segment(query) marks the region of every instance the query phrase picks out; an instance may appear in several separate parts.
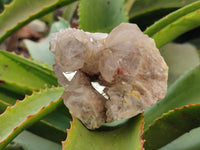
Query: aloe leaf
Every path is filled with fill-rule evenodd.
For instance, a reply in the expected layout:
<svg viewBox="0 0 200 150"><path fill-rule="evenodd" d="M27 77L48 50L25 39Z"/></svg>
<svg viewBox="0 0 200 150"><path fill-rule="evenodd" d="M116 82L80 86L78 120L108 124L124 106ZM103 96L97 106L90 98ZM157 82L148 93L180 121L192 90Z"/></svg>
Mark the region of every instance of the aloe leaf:
<svg viewBox="0 0 200 150"><path fill-rule="evenodd" d="M31 56L34 60L37 60L41 62L42 63L48 63L49 65L53 65L55 63L54 59L54 55L49 49L49 41L50 43L52 33L57 32L62 29L68 28L69 27L69 23L62 18L60 18L60 21L53 24L52 24L49 35L46 38L46 39L40 42L34 42L28 39L24 40L24 42Z"/></svg>
<svg viewBox="0 0 200 150"><path fill-rule="evenodd" d="M0 101L0 114L4 112L9 105L9 104L1 100Z"/></svg>
<svg viewBox="0 0 200 150"><path fill-rule="evenodd" d="M44 22L46 22L48 26L51 26L55 21L54 16L54 12L50 12L52 13L49 13L39 18L38 19Z"/></svg>
<svg viewBox="0 0 200 150"><path fill-rule="evenodd" d="M17 55L4 51L0 50L0 82L0 87L4 87L3 88L14 92L23 95L27 93L31 94L31 91L40 88L44 88L45 86L50 87L53 85L57 86L57 80L52 70L52 68L47 65L43 65L39 63L36 63L32 61Z"/></svg>
<svg viewBox="0 0 200 150"><path fill-rule="evenodd" d="M15 105L11 107L7 108L7 109L4 113L0 115L0 123L1 121L0 128L0 149L4 148L7 144L23 130L39 120L43 117L51 112L56 108L62 104L62 99L59 98L62 94L64 90L63 88L53 88L51 89L46 89L39 91L41 92L34 93L30 96L28 96L22 101L17 101Z"/></svg>
<svg viewBox="0 0 200 150"><path fill-rule="evenodd" d="M164 45L169 42L173 40L180 35L186 32L199 26L200 26L200 19L199 21L200 15L200 1L193 3L192 4L181 9L176 11L157 22L146 30L144 33L147 34L152 37L155 41L158 48L162 47Z"/></svg>
<svg viewBox="0 0 200 150"><path fill-rule="evenodd" d="M177 20L177 19L182 17L200 8L200 3L198 2L194 2L196 3L193 3L182 8L178 10L173 12L162 19L158 21L153 25L146 29L145 33L149 35L149 36L153 36L154 34L158 32L163 28L169 24L172 23Z"/></svg>
<svg viewBox="0 0 200 150"><path fill-rule="evenodd" d="M65 11L64 9L62 17L71 23L74 15L78 7L79 3L79 1L75 1L77 2L74 2L66 6Z"/></svg>
<svg viewBox="0 0 200 150"><path fill-rule="evenodd" d="M2 113L7 105L13 105L17 99L22 99L26 93L31 94L33 89L37 90L40 88L44 88L45 86L49 87L53 85L57 85L57 80L51 68L47 65L43 65L26 59L20 56L15 55L11 53L0 51L0 73L1 71L0 80L1 82L0 89L2 89L0 92L3 95L1 100L0 107L0 112ZM30 127L29 130L43 137L47 138L56 142L60 142L60 140L64 140L67 134L65 129L69 127L69 121L71 120L71 116L70 116L67 108L62 103L62 106L54 112L50 114L44 118L39 122ZM13 97L12 101L7 98L12 96ZM51 131L51 135L47 130Z"/></svg>
<svg viewBox="0 0 200 150"><path fill-rule="evenodd" d="M48 139L58 143L66 138L67 134L66 132L66 128L70 128L70 125L71 117L67 109L63 103L61 106L56 109L51 113L43 118L38 122L29 127L28 130L40 136ZM17 98L23 99L24 96L18 95L9 91L0 88L0 113L3 113L8 106L13 106L11 105L15 104Z"/></svg>
<svg viewBox="0 0 200 150"><path fill-rule="evenodd" d="M161 147L169 143L176 138L192 129L200 126L200 121L199 117L200 113L200 104L190 104L190 105L182 107L183 108L177 108L174 110L172 110L167 113L163 114L161 118L157 118L151 126L145 131L143 135L143 139L145 139L144 147L147 149L156 150Z"/></svg>
<svg viewBox="0 0 200 150"><path fill-rule="evenodd" d="M200 127L193 129L181 136L174 140L168 144L159 149L160 150L199 150L200 146L199 137L200 139Z"/></svg>
<svg viewBox="0 0 200 150"><path fill-rule="evenodd" d="M5 7L5 9L1 15L0 13L0 43L10 35L17 30L31 21L44 15L58 8L68 4L75 1L76 0L41 0L43 1L37 0L32 1L22 0L14 0L11 4Z"/></svg>
<svg viewBox="0 0 200 150"><path fill-rule="evenodd" d="M4 5L8 4L13 0L1 0L0 3L0 14L4 9Z"/></svg>
<svg viewBox="0 0 200 150"><path fill-rule="evenodd" d="M0 88L0 100L4 101L5 102L10 105L10 104L13 105L14 105L17 99L23 99L24 97L24 96L16 94L16 93L6 90L2 88Z"/></svg>
<svg viewBox="0 0 200 150"><path fill-rule="evenodd" d="M125 0L125 9L127 13L128 15L132 7L136 0Z"/></svg>
<svg viewBox="0 0 200 150"><path fill-rule="evenodd" d="M71 124L71 128L68 132L68 136L65 142L63 142L63 150L87 150L109 150L113 149L118 150L127 150L138 149L136 150L142 149L144 141L141 139L143 124L143 115L139 115L131 119L125 124L118 128L106 131L91 131L84 127L81 122L77 119L73 117L73 121Z"/></svg>
<svg viewBox="0 0 200 150"><path fill-rule="evenodd" d="M121 0L82 0L80 1L79 12L79 28L85 30L83 31L96 32L110 32L111 30L122 22L127 22L127 17L124 6L123 2L125 1Z"/></svg>
<svg viewBox="0 0 200 150"><path fill-rule="evenodd" d="M32 133L25 130L26 131L21 132L12 142L8 144L4 150L61 150L61 144L55 143L53 142L36 135L32 134Z"/></svg>
<svg viewBox="0 0 200 150"><path fill-rule="evenodd" d="M187 15L179 19L173 23L167 26L162 30L156 34L151 37L154 38L155 41L158 41L157 47L160 47L173 40L178 37L178 36L182 34L199 26L200 26L200 19L199 21L200 15L200 9ZM164 36L166 37L163 37Z"/></svg>
<svg viewBox="0 0 200 150"><path fill-rule="evenodd" d="M152 124L153 120L154 120L162 115L162 114L179 107L181 107L185 105L199 103L200 101L200 85L200 77L199 79L200 73L200 66L198 66L186 73L182 76L169 88L165 97L165 98L159 101L151 107L145 111L144 116L145 114L145 130L147 129L150 124Z"/></svg>
<svg viewBox="0 0 200 150"><path fill-rule="evenodd" d="M169 87L182 75L186 72L192 69L200 64L200 60L199 56L198 51L194 45L188 43L180 44L174 43L171 43L167 44L160 49L160 52L163 57L169 68L168 79L168 87Z"/></svg>
<svg viewBox="0 0 200 150"><path fill-rule="evenodd" d="M186 0L188 1L180 0L172 0L174 1L168 0L153 0L155 1L149 0L136 0L129 13L129 18L134 21L136 18L140 18L142 19L144 15L149 14L156 11L160 10L160 11L168 9L177 9L189 4L198 0Z"/></svg>

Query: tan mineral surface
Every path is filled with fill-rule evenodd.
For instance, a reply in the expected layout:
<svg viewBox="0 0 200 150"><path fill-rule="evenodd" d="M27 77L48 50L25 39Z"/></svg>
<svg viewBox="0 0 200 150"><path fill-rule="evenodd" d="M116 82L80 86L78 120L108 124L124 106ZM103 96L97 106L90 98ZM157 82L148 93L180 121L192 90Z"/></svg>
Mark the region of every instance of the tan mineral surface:
<svg viewBox="0 0 200 150"><path fill-rule="evenodd" d="M130 118L142 112L146 109L165 96L167 89L168 68L158 49L156 47L154 40L141 32L137 25L128 23L121 23L108 34L102 33L90 33L75 29L66 29L54 34L51 41L51 50L55 55L55 61L54 70L58 78L59 84L66 88L63 97L65 105L69 108L71 114L80 119L87 128L92 129L98 128L106 122L111 122ZM68 81L62 73L77 71L76 74L71 81ZM105 86L103 92L98 92L92 85L93 82L97 82L101 86Z"/></svg>

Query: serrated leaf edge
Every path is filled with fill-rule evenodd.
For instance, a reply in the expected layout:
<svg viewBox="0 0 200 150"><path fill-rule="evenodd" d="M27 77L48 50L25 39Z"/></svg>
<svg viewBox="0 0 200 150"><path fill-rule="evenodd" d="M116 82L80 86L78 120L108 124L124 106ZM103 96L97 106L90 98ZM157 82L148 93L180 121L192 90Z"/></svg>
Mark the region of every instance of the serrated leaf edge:
<svg viewBox="0 0 200 150"><path fill-rule="evenodd" d="M65 1L61 0L57 0L55 3L48 5L42 7L42 9L35 13L31 14L28 15L26 19L16 22L18 23L13 27L5 29L5 31L0 38L0 43L1 43L10 35L19 28L24 26L24 25L37 18L38 16L39 18L40 13L43 13L43 15L48 13L63 6L73 2L77 0ZM9 8L16 3L17 0L14 0L14 1L10 3L10 4L6 6L4 10L0 15L0 16L4 15L5 12L9 11ZM56 6L55 7L55 8L52 7ZM47 9L50 8L52 9Z"/></svg>
<svg viewBox="0 0 200 150"><path fill-rule="evenodd" d="M74 116L72 114L72 121L70 121L70 129L65 130L67 131L67 136L66 140L61 142L62 146L62 150L65 150L64 147L65 144L67 144L70 137L70 131L73 130L73 125L75 124L76 120ZM143 140L142 137L144 132L143 128L144 130L144 122L145 124L144 119L145 117L143 113L142 116L142 120L141 129L139 137L139 140L141 144L141 150L145 150L143 146L145 142L144 138Z"/></svg>
<svg viewBox="0 0 200 150"><path fill-rule="evenodd" d="M171 13L163 17L163 18L156 22L145 30L144 33L147 34L152 37L152 36L158 32L161 32L162 29L171 24L172 25L174 24L172 23L178 20L178 19L183 17L190 13L196 11L194 10L198 10L200 6L200 2L196 1L198 2L195 2L185 6L185 7L178 9L178 10Z"/></svg>
<svg viewBox="0 0 200 150"><path fill-rule="evenodd" d="M64 145L68 143L68 141L70 134L70 130L73 130L73 125L75 124L76 120L74 116L72 114L72 121L70 121L70 128L66 130L67 132L67 137L65 141L61 141L62 146L62 150L66 150L64 148Z"/></svg>
<svg viewBox="0 0 200 150"><path fill-rule="evenodd" d="M150 124L148 128L143 131L145 132L151 128L156 122L162 119L166 116L167 116L172 113L179 110L190 107L198 105L200 105L200 103L194 103L196 104L191 104L185 105L181 107L173 109L174 110L170 110L167 112L162 114L162 116L155 119L152 124Z"/></svg>
<svg viewBox="0 0 200 150"><path fill-rule="evenodd" d="M13 131L5 138L1 141L0 142L0 147L1 149L1 144L5 142L13 133L14 130L16 132L18 129L20 133L20 129L21 131L20 127L33 117L38 114L43 110L47 108L49 108L47 107L51 105L51 104L60 102L62 100L61 96L58 100L52 101L47 105L42 107L41 109L40 107L40 110L34 114L31 114L26 117L26 119L13 129ZM25 95L25 98L21 101L22 100L17 100L15 104L12 106L8 106L4 112L5 113L0 114L0 117L7 113L7 111L8 111L16 107L19 103L23 103L25 99L26 100L28 98L32 97L39 94L44 91L50 89L57 89L60 87L56 87L48 88L46 87L45 89L41 89L37 92L33 91L32 94L33 95L27 96L29 95Z"/></svg>

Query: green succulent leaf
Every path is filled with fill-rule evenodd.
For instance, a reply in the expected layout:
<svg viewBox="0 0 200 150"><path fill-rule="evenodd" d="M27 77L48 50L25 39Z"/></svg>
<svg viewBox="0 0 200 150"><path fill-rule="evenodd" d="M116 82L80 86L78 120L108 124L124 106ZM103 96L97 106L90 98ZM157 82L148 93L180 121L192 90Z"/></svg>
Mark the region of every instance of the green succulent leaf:
<svg viewBox="0 0 200 150"><path fill-rule="evenodd" d="M4 11L0 15L0 43L4 40L10 35L17 30L31 21L44 15L58 8L68 4L75 1L76 0L36 0L32 1L22 0L14 0L10 5L6 6Z"/></svg>
<svg viewBox="0 0 200 150"><path fill-rule="evenodd" d="M79 28L85 30L83 31L96 32L110 32L111 30L122 22L127 22L127 17L123 2L125 2L122 0L82 0L80 1L79 12Z"/></svg>
<svg viewBox="0 0 200 150"><path fill-rule="evenodd" d="M187 5L194 2L199 1L197 0L172 0L174 1L170 0L135 0L135 2L130 11L129 12L129 16L130 22L133 22L137 24L142 28L144 29L158 20L169 13Z"/></svg>
<svg viewBox="0 0 200 150"><path fill-rule="evenodd" d="M128 15L132 7L136 0L125 0L125 9L127 13Z"/></svg>
<svg viewBox="0 0 200 150"><path fill-rule="evenodd" d="M91 131L84 127L81 122L77 119L73 117L73 121L71 124L71 128L68 132L68 136L65 142L63 142L63 150L95 150L112 150L110 149L119 150L129 150L136 149L138 150L143 148L143 144L144 142L141 138L143 126L143 115L139 115L131 119L125 124L120 127L106 131Z"/></svg>
<svg viewBox="0 0 200 150"><path fill-rule="evenodd" d="M186 32L199 26L200 26L200 1L198 1L176 11L170 14L157 22L153 25L148 28L144 33L147 34L154 39L158 48L162 47L162 46L178 37L180 35Z"/></svg>
<svg viewBox="0 0 200 150"><path fill-rule="evenodd" d="M8 144L4 150L61 150L61 144L55 143L39 136L35 135L32 133L25 130L26 131L21 132L13 141Z"/></svg>
<svg viewBox="0 0 200 150"><path fill-rule="evenodd" d="M27 130L31 131L31 132L36 134L40 136L55 142L59 143L65 139L67 135L66 129L71 127L70 126L71 116L68 111L68 110L63 103L62 105L57 108L51 113L48 115L44 117L40 121L35 123L28 128ZM9 91L0 88L0 114L4 112L8 106L11 106L16 103L16 99L20 97L20 99L23 99L24 96L18 95Z"/></svg>
<svg viewBox="0 0 200 150"><path fill-rule="evenodd" d="M12 0L1 0L0 3L0 13L4 10L4 6L5 4L9 4Z"/></svg>
<svg viewBox="0 0 200 150"><path fill-rule="evenodd" d="M162 114L174 109L177 108L181 107L185 105L199 103L200 101L200 77L200 66L198 66L196 67L179 78L168 90L166 95L165 98L159 101L151 107L145 111L144 116L145 114L145 130L149 128L147 127L154 122L152 121L160 117Z"/></svg>
<svg viewBox="0 0 200 150"><path fill-rule="evenodd" d="M31 56L34 60L37 60L41 62L42 63L48 63L49 65L53 65L55 63L54 59L54 55L49 49L49 41L50 43L52 33L58 32L59 30L67 28L70 26L68 22L62 18L58 19L61 21L57 22L56 22L52 24L49 35L46 38L46 39L40 42L34 42L28 39L24 40L24 42Z"/></svg>
<svg viewBox="0 0 200 150"><path fill-rule="evenodd" d="M182 75L188 71L192 69L200 64L200 60L199 56L198 51L194 45L188 43L180 44L174 43L171 43L167 44L160 49L160 52L163 57L169 68L168 77L168 87L169 87Z"/></svg>
<svg viewBox="0 0 200 150"><path fill-rule="evenodd" d="M53 85L57 86L57 80L52 70L52 68L47 65L45 65L38 63L32 61L17 55L4 51L0 50L0 82L0 87L14 92L22 95L26 94L30 94L32 90L35 90L41 88L45 88L45 86L50 87Z"/></svg>
<svg viewBox="0 0 200 150"><path fill-rule="evenodd" d="M1 88L0 89L0 101L3 101L9 105L14 105L17 99L22 99L25 97L21 95L20 95L8 90ZM5 110L0 109L0 112Z"/></svg>
<svg viewBox="0 0 200 150"><path fill-rule="evenodd" d="M13 105L17 99L23 99L25 94L31 94L33 90L39 90L39 88L45 88L45 86L50 87L53 85L57 85L57 80L52 70L52 67L31 61L20 56L4 51L0 51L0 84L0 112L2 113L8 105ZM52 113L47 116L40 121L33 125L27 129L41 136L54 141L57 142L64 140L67 134L65 129L70 127L69 123L71 120L71 116L70 116L67 108L63 104ZM47 132L48 130L52 133Z"/></svg>
<svg viewBox="0 0 200 150"><path fill-rule="evenodd" d="M181 108L177 108L174 110L172 110L167 113L163 114L161 118L157 118L151 126L145 131L143 135L143 139L145 139L145 141L144 145L145 149L156 150L161 147L169 143L181 135L185 133L190 131L192 129L200 126L200 117L199 119L200 111L200 104L195 104L191 105L185 106Z"/></svg>
<svg viewBox="0 0 200 150"><path fill-rule="evenodd" d="M0 114L4 112L9 105L9 104L1 100L0 101Z"/></svg>
<svg viewBox="0 0 200 150"><path fill-rule="evenodd" d="M75 15L77 9L79 4L79 1L76 1L66 6L65 11L64 9L62 17L67 20L67 21L71 23L74 15Z"/></svg>
<svg viewBox="0 0 200 150"><path fill-rule="evenodd" d="M200 127L193 129L181 136L174 140L168 144L159 149L160 150L199 150L200 146L199 137L200 139Z"/></svg>
<svg viewBox="0 0 200 150"><path fill-rule="evenodd" d="M8 107L4 113L0 115L0 123L1 121L0 128L0 149L4 148L7 144L23 130L33 124L40 120L40 119L48 114L54 110L61 105L62 105L62 99L59 98L62 94L64 90L64 88L53 88L51 89L46 89L39 91L41 92L34 93L30 96L28 96L22 101L17 101L15 105L11 107Z"/></svg>

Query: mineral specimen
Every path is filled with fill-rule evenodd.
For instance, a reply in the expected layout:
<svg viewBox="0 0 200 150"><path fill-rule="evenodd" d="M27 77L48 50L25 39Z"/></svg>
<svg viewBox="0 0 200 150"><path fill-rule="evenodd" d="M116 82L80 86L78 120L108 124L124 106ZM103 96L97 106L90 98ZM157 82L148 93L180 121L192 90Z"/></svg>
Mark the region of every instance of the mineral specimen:
<svg viewBox="0 0 200 150"><path fill-rule="evenodd" d="M105 105L106 99L92 87L88 77L82 72L78 71L66 89L62 97L63 97L65 105L69 108L70 112L82 121L89 129L93 129L97 128L102 125L105 121Z"/></svg>
<svg viewBox="0 0 200 150"><path fill-rule="evenodd" d="M122 23L110 32L110 34L100 33L90 33L75 29L69 29L63 30L53 36L51 43L51 50L55 55L55 61L54 70L58 78L59 83L66 88L63 97L65 104L73 115L80 119L87 128L92 129L99 128L104 122L112 122L116 120L121 120L130 118L142 112L156 102L164 97L167 89L168 67L157 49L153 39L142 33L136 24ZM63 72L71 72L74 71L78 71L71 82L67 80L62 76ZM92 87L94 81L105 87L104 91L100 93Z"/></svg>

